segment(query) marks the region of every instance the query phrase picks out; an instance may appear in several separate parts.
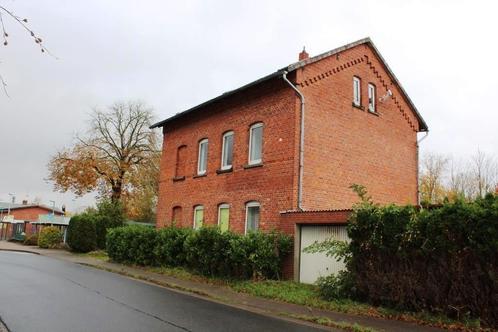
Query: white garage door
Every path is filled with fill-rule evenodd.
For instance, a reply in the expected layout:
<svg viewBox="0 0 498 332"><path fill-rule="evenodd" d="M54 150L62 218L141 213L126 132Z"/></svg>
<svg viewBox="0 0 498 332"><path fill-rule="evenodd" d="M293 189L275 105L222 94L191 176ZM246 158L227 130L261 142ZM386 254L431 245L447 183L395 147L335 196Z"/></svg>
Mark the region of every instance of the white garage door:
<svg viewBox="0 0 498 332"><path fill-rule="evenodd" d="M333 257L328 257L323 253L305 253L302 251L316 241L320 242L332 238L343 241L349 241L346 230L346 226L301 226L300 255L300 282L307 283L313 283L321 276L326 276L337 273L344 268L344 264L342 261L338 261Z"/></svg>

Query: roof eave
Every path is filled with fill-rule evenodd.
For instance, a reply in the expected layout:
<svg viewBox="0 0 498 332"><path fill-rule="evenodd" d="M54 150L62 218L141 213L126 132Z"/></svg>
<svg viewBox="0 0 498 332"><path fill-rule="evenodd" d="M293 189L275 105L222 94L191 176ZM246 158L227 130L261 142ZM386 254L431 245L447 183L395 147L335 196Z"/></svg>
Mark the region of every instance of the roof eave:
<svg viewBox="0 0 498 332"><path fill-rule="evenodd" d="M401 91L405 99L414 112L419 123L419 132L428 132L428 127L425 121L399 81L370 38L367 37L332 50L310 58L303 60L297 62L282 68L271 74L247 84L236 89L225 93L187 110L176 114L173 116L152 125L148 128L152 129L163 126L168 123L174 120L190 113L200 108L204 107L229 96L278 76L282 76L284 72L291 72L295 70L328 57L334 55L362 44L369 44L372 49L383 65L393 81L395 82Z"/></svg>
<svg viewBox="0 0 498 332"><path fill-rule="evenodd" d="M158 122L154 124L149 127L151 129L164 126L165 124L174 120L180 117L182 117L198 109L209 105L215 102L235 94L241 91L274 78L283 74L286 68L284 68L266 76L242 86L234 90L229 91L196 106L174 115L162 121Z"/></svg>

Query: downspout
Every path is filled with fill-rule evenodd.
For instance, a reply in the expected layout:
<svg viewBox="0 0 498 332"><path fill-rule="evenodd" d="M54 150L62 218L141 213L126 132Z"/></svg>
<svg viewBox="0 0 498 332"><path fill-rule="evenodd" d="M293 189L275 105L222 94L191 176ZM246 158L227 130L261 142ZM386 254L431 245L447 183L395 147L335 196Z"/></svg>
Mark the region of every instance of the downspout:
<svg viewBox="0 0 498 332"><path fill-rule="evenodd" d="M298 209L303 210L302 204L303 186L304 162L304 134L305 128L304 124L305 106L305 98L303 94L288 80L287 76L287 71L284 71L282 77L284 81L288 83L288 84L298 95L301 101L300 111L301 115L300 120L300 132L299 155L299 166L298 189Z"/></svg>
<svg viewBox="0 0 498 332"><path fill-rule="evenodd" d="M420 171L419 152L419 144L428 136L429 132L427 129L424 136L417 140L416 144L417 150L417 205L420 205Z"/></svg>

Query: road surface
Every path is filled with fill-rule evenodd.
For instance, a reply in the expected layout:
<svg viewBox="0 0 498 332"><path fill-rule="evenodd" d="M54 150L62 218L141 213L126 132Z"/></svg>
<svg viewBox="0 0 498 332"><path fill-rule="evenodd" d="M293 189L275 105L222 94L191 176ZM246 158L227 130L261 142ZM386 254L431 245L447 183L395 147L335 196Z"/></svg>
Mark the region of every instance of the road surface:
<svg viewBox="0 0 498 332"><path fill-rule="evenodd" d="M149 284L137 281L115 274L43 256L26 253L0 251L0 316L11 332L25 332L116 331L287 331L315 331L312 327L257 314L194 297Z"/></svg>

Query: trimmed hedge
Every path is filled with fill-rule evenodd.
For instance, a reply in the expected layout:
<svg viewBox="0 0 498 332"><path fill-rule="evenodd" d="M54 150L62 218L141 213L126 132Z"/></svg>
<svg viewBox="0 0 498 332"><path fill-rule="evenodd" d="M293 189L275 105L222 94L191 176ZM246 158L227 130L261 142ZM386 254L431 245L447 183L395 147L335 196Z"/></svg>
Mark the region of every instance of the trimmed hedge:
<svg viewBox="0 0 498 332"><path fill-rule="evenodd" d="M454 203L446 203L440 208L420 211L410 206L401 207L392 205L383 207L365 201L355 208L348 225L348 233L351 240L346 263L350 275L343 280L352 281L352 297L372 303L413 310L426 310L438 313L443 312L452 317L459 318L480 318L485 325L497 327L498 323L498 253L498 196L490 194L485 198L470 202L458 201Z"/></svg>
<svg viewBox="0 0 498 332"><path fill-rule="evenodd" d="M117 262L141 265L170 266L183 266L203 275L231 278L279 278L284 258L290 253L292 246L291 237L280 233L273 232L268 234L262 233L252 233L246 236L241 235L230 232L222 232L217 228L206 227L196 231L189 229L169 227L158 230L140 226L128 226L110 229L107 236L107 251L110 258Z"/></svg>
<svg viewBox="0 0 498 332"><path fill-rule="evenodd" d="M87 213L74 216L70 219L69 225L67 230L67 234L66 241L68 245L73 251L85 253L96 249L97 245L95 217L93 214Z"/></svg>
<svg viewBox="0 0 498 332"><path fill-rule="evenodd" d="M38 246L41 248L49 248L51 249L59 247L62 241L62 234L58 228L53 226L48 226L50 227L43 227L38 236Z"/></svg>

